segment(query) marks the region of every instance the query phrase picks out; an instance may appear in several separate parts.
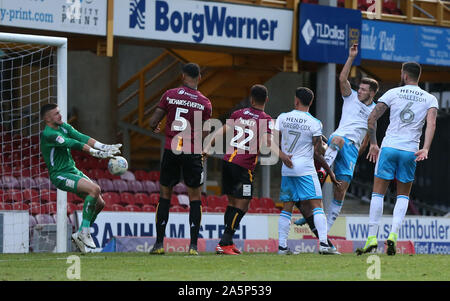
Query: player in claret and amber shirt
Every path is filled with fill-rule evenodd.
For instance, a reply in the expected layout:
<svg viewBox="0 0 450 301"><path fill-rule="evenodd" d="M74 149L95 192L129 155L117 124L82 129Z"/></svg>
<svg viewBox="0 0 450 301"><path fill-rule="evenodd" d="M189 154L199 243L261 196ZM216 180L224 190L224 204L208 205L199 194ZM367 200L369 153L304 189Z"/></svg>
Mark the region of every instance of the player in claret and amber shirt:
<svg viewBox="0 0 450 301"><path fill-rule="evenodd" d="M240 222L247 211L253 192L254 170L258 159L261 143L271 146L271 138L272 118L264 112L265 105L268 100L268 92L266 87L262 85L254 85L251 89L251 107L238 110L233 113L225 125L215 133L210 143L205 146L203 153L206 156L209 152L213 143L228 131L233 131L233 137L227 147L227 151L223 158L222 192L228 196L229 202L224 215L225 231L219 243L216 248L216 253L221 254L236 255L240 253L233 243L232 238ZM279 154L282 160L289 160L284 154Z"/></svg>
<svg viewBox="0 0 450 301"><path fill-rule="evenodd" d="M187 188L190 204L190 210L189 219L191 240L189 254L198 256L197 243L201 220L201 189L204 179L202 156L203 122L211 117L212 108L209 99L197 90L198 84L201 77L200 68L196 63L188 63L182 68L183 83L181 87L166 91L162 97L159 104L150 120L150 127L155 131L163 118L167 115L165 133L165 148L161 164L160 187L160 196L156 216L156 222L157 240L150 254L164 254L163 242L169 215L170 202L173 188L180 180L181 171Z"/></svg>

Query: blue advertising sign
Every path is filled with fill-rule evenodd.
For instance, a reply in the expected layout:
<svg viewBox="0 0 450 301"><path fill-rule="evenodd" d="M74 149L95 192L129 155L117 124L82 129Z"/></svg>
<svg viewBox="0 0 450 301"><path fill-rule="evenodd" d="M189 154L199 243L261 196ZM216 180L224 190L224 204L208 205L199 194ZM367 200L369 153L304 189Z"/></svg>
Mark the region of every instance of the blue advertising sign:
<svg viewBox="0 0 450 301"><path fill-rule="evenodd" d="M379 60L397 62L415 61L422 64L446 66L450 66L450 29L448 28L394 23L381 21L363 20L362 25L361 53L363 59Z"/></svg>
<svg viewBox="0 0 450 301"><path fill-rule="evenodd" d="M299 59L307 61L344 64L348 57L350 47L355 43L360 41L362 20L360 11L356 10L311 4L301 4L299 12L299 37L298 39ZM355 65L359 65L361 57L360 52L354 62Z"/></svg>

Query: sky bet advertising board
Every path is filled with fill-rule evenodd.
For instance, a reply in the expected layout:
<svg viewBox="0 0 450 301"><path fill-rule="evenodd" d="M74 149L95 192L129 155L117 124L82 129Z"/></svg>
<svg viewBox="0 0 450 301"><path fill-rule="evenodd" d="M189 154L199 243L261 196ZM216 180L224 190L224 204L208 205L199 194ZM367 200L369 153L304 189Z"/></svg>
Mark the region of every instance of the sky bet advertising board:
<svg viewBox="0 0 450 301"><path fill-rule="evenodd" d="M123 37L209 45L237 47L266 50L289 51L291 47L293 16L292 10L260 7L252 5L242 5L222 3L209 1L175 0L122 0L115 2L114 10L114 35Z"/></svg>
<svg viewBox="0 0 450 301"><path fill-rule="evenodd" d="M351 45L360 41L362 20L360 11L342 8L308 4L301 4L299 12L298 47L300 60L318 62L344 64L348 57L349 49ZM361 57L360 51L353 64L359 66Z"/></svg>

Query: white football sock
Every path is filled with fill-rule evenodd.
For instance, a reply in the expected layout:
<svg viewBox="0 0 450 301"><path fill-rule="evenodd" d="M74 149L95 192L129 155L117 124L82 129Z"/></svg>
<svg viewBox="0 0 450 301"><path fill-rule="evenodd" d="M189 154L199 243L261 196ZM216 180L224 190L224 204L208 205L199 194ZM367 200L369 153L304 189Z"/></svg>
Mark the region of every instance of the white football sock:
<svg viewBox="0 0 450 301"><path fill-rule="evenodd" d="M322 208L315 208L314 210L313 208L313 213L314 223L319 237L319 241L323 243L328 244L327 239L327 220L324 212Z"/></svg>
<svg viewBox="0 0 450 301"><path fill-rule="evenodd" d="M342 207L343 205L343 200L341 201L333 199L329 204L329 205L326 211L327 225L327 232L329 232L334 223L336 219L339 215Z"/></svg>
<svg viewBox="0 0 450 301"><path fill-rule="evenodd" d="M383 195L376 193L372 193L372 198L370 203L369 222L369 227L368 236L376 236L378 232L379 225L383 213L383 209L384 195Z"/></svg>
<svg viewBox="0 0 450 301"><path fill-rule="evenodd" d="M396 201L396 202L393 213L393 219L391 233L394 232L392 233L398 234L398 230L400 227L406 214L408 208L409 202L409 197L404 195L398 195Z"/></svg>
<svg viewBox="0 0 450 301"><path fill-rule="evenodd" d="M290 229L292 213L285 211L281 211L279 218L278 226L279 242L279 246L285 248L287 247L287 241Z"/></svg>

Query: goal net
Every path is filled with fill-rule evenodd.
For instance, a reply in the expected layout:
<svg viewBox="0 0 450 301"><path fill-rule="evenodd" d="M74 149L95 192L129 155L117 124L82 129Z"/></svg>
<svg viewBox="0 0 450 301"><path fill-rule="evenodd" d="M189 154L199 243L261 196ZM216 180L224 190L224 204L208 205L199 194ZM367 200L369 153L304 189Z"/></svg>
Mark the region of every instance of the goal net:
<svg viewBox="0 0 450 301"><path fill-rule="evenodd" d="M58 103L64 121L66 121L67 111L66 99L67 93L67 42L65 38L0 33L0 173L0 253L21 253L31 251L46 251L67 252L67 199L65 192L57 190L50 182L48 172L40 152L40 133L44 127L40 117L40 106L49 103ZM47 234L43 237L32 237L44 225L52 225L56 231L51 236L49 231L40 231ZM43 240L54 249L42 249L39 242Z"/></svg>

